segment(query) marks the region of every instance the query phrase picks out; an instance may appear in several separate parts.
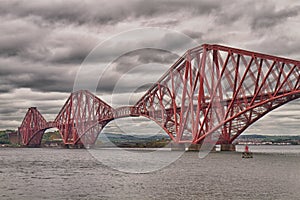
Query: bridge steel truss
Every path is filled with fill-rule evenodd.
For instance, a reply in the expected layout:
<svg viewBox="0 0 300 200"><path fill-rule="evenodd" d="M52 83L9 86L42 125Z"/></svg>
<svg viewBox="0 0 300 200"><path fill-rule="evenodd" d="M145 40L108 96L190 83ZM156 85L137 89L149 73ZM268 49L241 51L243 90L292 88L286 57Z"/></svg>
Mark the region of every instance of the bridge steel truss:
<svg viewBox="0 0 300 200"><path fill-rule="evenodd" d="M72 93L56 118L53 122L47 122L35 108L29 109L19 129L24 145L39 144L44 130L50 127L57 127L61 134L65 144L93 144L96 140L99 133L107 123L116 118L134 116L144 116L154 121L163 128L173 141L177 143L201 143L205 140L226 144L230 144L245 130L252 124L271 111L291 101L300 97L300 62L294 60L222 46L205 44L199 47L189 50L180 58L170 68L145 94L135 105L114 109L97 97L87 91L79 91Z"/></svg>
<svg viewBox="0 0 300 200"><path fill-rule="evenodd" d="M209 136L212 141L217 140L221 143L230 144L248 127L253 123L272 110L290 101L300 97L300 62L268 55L216 45L209 45L205 44L200 47L188 50L144 96L140 100L135 106L139 108L141 115L147 116L161 125L173 140L178 143L199 143Z"/></svg>
<svg viewBox="0 0 300 200"><path fill-rule="evenodd" d="M113 109L107 104L87 90L81 90L71 94L57 116L54 121L45 122L46 121L35 107L29 108L27 113L19 129L19 132L22 137L22 144L31 146L36 146L41 144L41 140L45 130L51 128L57 128L59 131L63 140L64 144L94 144L99 134L106 124L113 119Z"/></svg>

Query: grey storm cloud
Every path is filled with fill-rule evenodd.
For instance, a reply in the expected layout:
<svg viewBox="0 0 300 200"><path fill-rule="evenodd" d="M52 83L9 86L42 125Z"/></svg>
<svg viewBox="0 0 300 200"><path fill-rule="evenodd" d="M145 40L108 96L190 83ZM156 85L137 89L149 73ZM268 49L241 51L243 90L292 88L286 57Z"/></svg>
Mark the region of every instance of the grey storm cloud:
<svg viewBox="0 0 300 200"><path fill-rule="evenodd" d="M81 33L74 34L72 31L54 31L49 28L45 28L27 19L7 19L4 21L0 22L0 32L1 36L0 41L0 54L4 57L15 57L17 56L25 60L39 62L37 61L60 63L81 63L83 60L92 49L97 41L92 35Z"/></svg>
<svg viewBox="0 0 300 200"><path fill-rule="evenodd" d="M0 128L16 128L20 123L29 106L36 106L48 120L53 119L68 97L73 88L77 73L85 59L98 44L116 34L136 28L153 27L168 28L185 34L199 43L217 43L296 59L300 59L300 30L298 30L300 19L299 13L300 3L293 1L243 1L191 0L187 1L177 0L135 0L123 1L71 0L65 1L5 0L0 2ZM111 47L105 47L103 57L96 57L89 60L87 69L91 71L86 78L98 82L97 94L101 98L109 99L111 93L119 97L112 102L118 105L126 103L134 103L154 82L158 80L179 56L163 50L170 49L174 50L188 46L187 40L181 40L176 35L168 34L157 40L146 39L138 45L136 41L118 41ZM284 113L285 118L277 124L289 123L286 120L291 119L292 126L294 131L299 118L295 110L299 109L299 101L294 101L283 109L265 118L269 122ZM154 43L161 43L162 50L156 49L141 49L129 52L118 58L119 52L141 46L148 46ZM102 78L93 73L93 69L104 70L106 61L111 64ZM258 124L255 128L262 130L264 126ZM132 91L134 95L128 99Z"/></svg>
<svg viewBox="0 0 300 200"><path fill-rule="evenodd" d="M299 11L300 7L298 6L293 6L278 10L277 11L273 3L273 5L267 4L269 5L264 5L257 10L256 9L256 14L253 18L251 25L251 26L254 30L262 28L267 29L277 25L284 22L285 21L289 18L294 17L299 15Z"/></svg>
<svg viewBox="0 0 300 200"><path fill-rule="evenodd" d="M218 1L210 1L206 0L198 1L196 0L185 2L178 0L171 1L163 0L161 1L157 0L153 1L141 0L143 1L130 0L125 3L122 1L110 1L112 2L91 0L87 1L74 0L66 1L53 1L49 2L45 1L12 1L3 1L0 9L1 13L8 15L13 15L24 18L25 17L37 16L51 23L59 22L64 23L77 23L75 24L94 23L109 24L116 23L123 20L130 20L130 18L143 17L151 17L168 13L174 13L181 10L185 10L194 15L200 15L209 13L213 10L220 9L220 5Z"/></svg>
<svg viewBox="0 0 300 200"><path fill-rule="evenodd" d="M107 93L117 92L118 93L126 93L134 91L145 91L158 80L179 57L179 56L165 50L159 49L144 48L135 50L122 55L110 63L106 70L101 76L97 90Z"/></svg>
<svg viewBox="0 0 300 200"><path fill-rule="evenodd" d="M34 24L30 22L19 19L5 19L0 21L0 45L1 43L0 50L0 55L5 56L15 56L26 50L33 42L33 41L40 42L42 36L45 31L40 29Z"/></svg>
<svg viewBox="0 0 300 200"><path fill-rule="evenodd" d="M31 88L32 90L49 91L53 91L70 92L72 88L73 83L76 72L72 67L60 66L50 66L45 63L37 63L23 62L22 60L14 59L16 60L11 60L7 58L3 59L0 58L0 70L1 68L0 77L1 77L0 81L1 85L8 86L0 89L8 91L18 88Z"/></svg>
<svg viewBox="0 0 300 200"><path fill-rule="evenodd" d="M150 63L154 63L169 64L169 65L175 62L177 58L181 55L175 55L174 53L166 51L167 50L157 49L146 48L144 49L140 49L130 52L127 53L118 58L114 61L112 63L115 67L113 68L117 71L121 73L125 73L128 72L137 66ZM155 67L148 69L155 73L156 69ZM139 72L140 73L144 73L144 71L134 71L135 73Z"/></svg>

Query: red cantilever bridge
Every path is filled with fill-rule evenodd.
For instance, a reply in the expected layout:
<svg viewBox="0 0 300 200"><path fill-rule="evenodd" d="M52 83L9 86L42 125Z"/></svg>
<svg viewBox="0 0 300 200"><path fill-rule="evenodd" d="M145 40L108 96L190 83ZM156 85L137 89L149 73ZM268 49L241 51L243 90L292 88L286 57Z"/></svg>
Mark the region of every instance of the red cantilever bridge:
<svg viewBox="0 0 300 200"><path fill-rule="evenodd" d="M169 136L176 143L192 143L197 144L217 133L219 144L230 144L248 127L269 112L287 103L300 97L300 61L288 59L217 45L204 45L189 50L173 64L169 70L157 81L135 105L115 109L88 91L79 91L72 93L58 114L54 121L47 122L35 107L29 109L19 129L23 145L40 145L44 130L54 127L58 129L65 144L94 144L99 134L106 124L116 118L139 116L144 116L156 122Z"/></svg>

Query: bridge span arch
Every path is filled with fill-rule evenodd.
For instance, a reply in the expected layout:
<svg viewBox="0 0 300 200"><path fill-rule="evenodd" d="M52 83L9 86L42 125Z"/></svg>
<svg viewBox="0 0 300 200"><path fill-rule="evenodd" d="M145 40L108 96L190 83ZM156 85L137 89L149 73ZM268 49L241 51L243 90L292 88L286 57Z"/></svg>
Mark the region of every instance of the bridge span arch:
<svg viewBox="0 0 300 200"><path fill-rule="evenodd" d="M273 110L287 103L300 97L300 65L299 61L223 46L205 44L189 50L171 66L169 70L146 92L135 105L115 109L88 91L84 90L72 93L53 122L47 122L35 108L29 109L19 129L24 144L37 143L40 139L40 135L46 129L54 126L58 128L65 144L75 144L80 143L93 144L101 130L113 119L126 117L143 116L152 120L162 127L175 143L200 143L215 132L219 143L230 144L252 124Z"/></svg>
<svg viewBox="0 0 300 200"><path fill-rule="evenodd" d="M273 110L291 101L300 97L300 62L293 60L224 46L203 44L203 45L189 50L179 59L174 64L146 93L134 106L140 108L142 113L164 110L166 114L153 117L158 121L172 134L175 142L180 143L201 143L205 138L210 137L214 132L218 137L218 142L228 144L232 143L238 136L252 124Z"/></svg>

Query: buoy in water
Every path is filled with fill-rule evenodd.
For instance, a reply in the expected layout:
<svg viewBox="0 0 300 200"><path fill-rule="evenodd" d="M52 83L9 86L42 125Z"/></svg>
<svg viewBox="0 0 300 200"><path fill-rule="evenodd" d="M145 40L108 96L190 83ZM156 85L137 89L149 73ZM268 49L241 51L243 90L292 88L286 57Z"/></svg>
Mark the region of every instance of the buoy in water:
<svg viewBox="0 0 300 200"><path fill-rule="evenodd" d="M247 144L245 147L245 150L242 154L242 158L253 158L253 156L252 152L249 151L249 148Z"/></svg>

